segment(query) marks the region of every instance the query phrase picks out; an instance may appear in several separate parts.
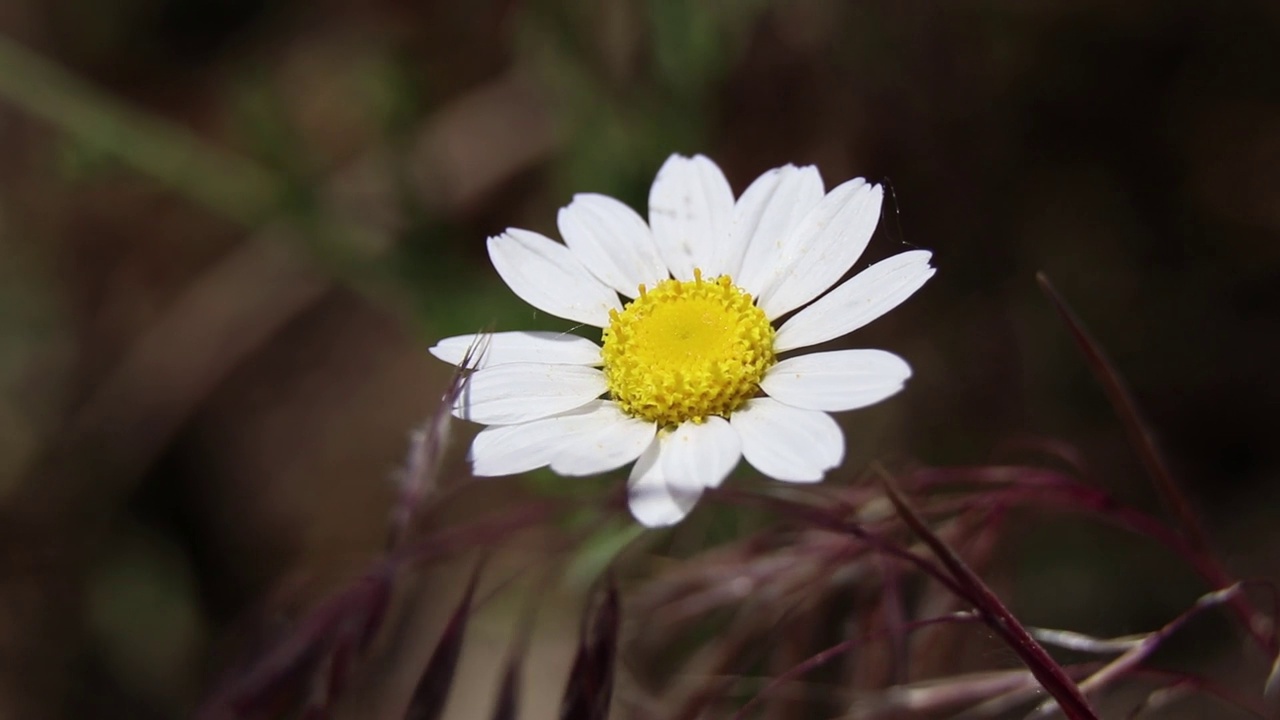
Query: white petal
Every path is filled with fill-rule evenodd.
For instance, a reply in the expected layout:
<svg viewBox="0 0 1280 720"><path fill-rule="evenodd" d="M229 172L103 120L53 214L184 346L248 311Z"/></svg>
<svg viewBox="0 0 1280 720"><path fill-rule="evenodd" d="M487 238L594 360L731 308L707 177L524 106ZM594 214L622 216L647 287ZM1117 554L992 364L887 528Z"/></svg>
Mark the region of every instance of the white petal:
<svg viewBox="0 0 1280 720"><path fill-rule="evenodd" d="M876 403L900 391L912 371L903 359L887 351L862 349L807 354L781 361L767 372L760 387L770 396L786 404L801 408L829 411L851 410Z"/></svg>
<svg viewBox="0 0 1280 720"><path fill-rule="evenodd" d="M885 259L864 270L799 312L782 325L775 338L775 350L779 352L816 344L853 332L878 318L904 301L920 288L936 272L929 264L931 253L924 251L910 251Z"/></svg>
<svg viewBox="0 0 1280 720"><path fill-rule="evenodd" d="M618 200L599 194L578 194L571 204L561 209L558 215L558 227L565 242L578 260L593 274L611 288L627 297L637 297L639 284L651 288L669 275L647 224L636 212Z"/></svg>
<svg viewBox="0 0 1280 720"><path fill-rule="evenodd" d="M667 435L658 437L663 446L661 456L662 471L671 487L688 491L719 486L737 464L742 455L740 438L726 419L716 416L705 418L704 423L683 422Z"/></svg>
<svg viewBox="0 0 1280 720"><path fill-rule="evenodd" d="M537 233L513 228L488 240L489 255L496 270L516 295L531 305L556 316L600 327L608 326L610 309L621 309L617 294L598 280L575 258L567 247Z"/></svg>
<svg viewBox="0 0 1280 720"><path fill-rule="evenodd" d="M863 179L857 178L840 185L827 194L803 219L791 234L784 240L781 250L773 260L774 270L761 287L759 305L771 320L806 303L827 290L844 275L866 248L878 221L883 193L881 186L866 184Z"/></svg>
<svg viewBox="0 0 1280 720"><path fill-rule="evenodd" d="M475 476L486 477L523 473L547 465L564 440L558 429L544 419L527 423L487 427L477 434L468 453L472 463L472 471Z"/></svg>
<svg viewBox="0 0 1280 720"><path fill-rule="evenodd" d="M784 242L808 212L820 202L824 193L823 181L817 169L811 166L799 167L788 165L766 172L750 185L736 203L728 247L739 253L738 263L727 270L737 285L756 296L771 277Z"/></svg>
<svg viewBox="0 0 1280 720"><path fill-rule="evenodd" d="M826 471L839 465L844 455L844 435L835 420L825 412L802 409L783 404L771 398L754 398L732 414L730 424L740 434L744 458L759 471L775 479L792 482L814 482L821 480Z"/></svg>
<svg viewBox="0 0 1280 720"><path fill-rule="evenodd" d="M727 240L733 213L734 202L731 188L718 166L705 156L699 155L689 158L674 154L660 168L652 185L649 198L649 218L654 238L663 259L675 279L692 280L694 267L699 268L705 276L711 277L723 273L714 263L716 248Z"/></svg>
<svg viewBox="0 0 1280 720"><path fill-rule="evenodd" d="M675 490L668 485L660 462L662 442L655 439L641 455L632 470L629 481L629 507L634 517L646 527L661 527L673 525L685 517L696 503L703 489L687 490Z"/></svg>
<svg viewBox="0 0 1280 720"><path fill-rule="evenodd" d="M587 475L608 471L635 460L653 440L656 431L655 424L626 416L611 401L593 400L580 407L554 416L515 425L492 426L481 431L472 446L473 473L478 476L515 474L550 464L552 470L563 475Z"/></svg>
<svg viewBox="0 0 1280 720"><path fill-rule="evenodd" d="M654 440L656 429L655 423L628 416L613 402L596 400L567 414L541 421L559 423L564 436L574 438L559 449L550 463L552 470L562 475L575 476L598 474L620 467L636 459Z"/></svg>
<svg viewBox="0 0 1280 720"><path fill-rule="evenodd" d="M534 363L510 363L477 370L469 377L453 410L455 416L485 424L508 424L523 423L561 413L583 405L604 393L607 387L604 374L599 369L583 366Z"/></svg>
<svg viewBox="0 0 1280 720"><path fill-rule="evenodd" d="M436 358L460 366L469 351L473 353L471 368L479 368L516 362L532 362L552 364L601 365L600 347L588 339L566 333L534 331L514 331L457 336L443 339L429 350Z"/></svg>

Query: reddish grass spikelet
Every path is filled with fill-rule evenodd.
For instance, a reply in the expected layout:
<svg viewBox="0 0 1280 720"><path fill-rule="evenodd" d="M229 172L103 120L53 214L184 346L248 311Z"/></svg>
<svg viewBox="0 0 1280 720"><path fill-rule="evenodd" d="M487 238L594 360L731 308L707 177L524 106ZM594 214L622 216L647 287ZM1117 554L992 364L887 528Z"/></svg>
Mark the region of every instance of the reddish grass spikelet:
<svg viewBox="0 0 1280 720"><path fill-rule="evenodd" d="M728 697L743 672L767 660L778 651L777 637L782 635L787 612L752 606L748 603L735 617L733 623L723 634L723 641L706 647L686 664L689 689L684 693L685 699L676 705L678 709L661 716L670 720L695 720L706 717L716 717L711 710ZM669 694L680 695L679 687Z"/></svg>
<svg viewBox="0 0 1280 720"><path fill-rule="evenodd" d="M391 573L385 565L379 565L350 586L330 597L307 615L289 635L249 665L232 670L222 688L209 699L195 715L202 720L246 719L273 715L284 698L305 694L308 712L325 712L341 691L350 669L350 659L363 653L382 625L390 599Z"/></svg>
<svg viewBox="0 0 1280 720"><path fill-rule="evenodd" d="M426 499L434 495L439 486L438 478L445 450L448 444L453 422L452 408L465 391L468 379L485 353L486 347L482 339L470 347L455 370L438 406L431 416L411 433L403 470L397 474L398 496L390 517L388 540L388 548L395 548L404 542Z"/></svg>
<svg viewBox="0 0 1280 720"><path fill-rule="evenodd" d="M515 720L518 716L519 694L519 687L522 663L520 657L512 656L508 660L503 673L495 700L493 712L491 716L492 720Z"/></svg>
<svg viewBox="0 0 1280 720"><path fill-rule="evenodd" d="M620 618L620 602L616 581L609 574L602 595L585 616L578 647L562 699L559 718L563 720L607 720L613 691L615 657L617 649Z"/></svg>
<svg viewBox="0 0 1280 720"><path fill-rule="evenodd" d="M527 595L524 608L517 622L516 630L509 649L493 706L492 720L517 720L520 697L520 684L523 672L523 660L528 651L541 598L546 594L551 577L550 572L543 574L536 591Z"/></svg>
<svg viewBox="0 0 1280 720"><path fill-rule="evenodd" d="M482 562L474 570L462 597L447 623L417 684L405 715L406 720L437 720L443 714L453 682L471 614L472 603L482 567Z"/></svg>
<svg viewBox="0 0 1280 720"><path fill-rule="evenodd" d="M255 658L228 671L223 685L204 702L195 715L201 720L243 720L277 716L292 706L305 717L326 717L342 693L357 664L363 660L385 622L398 574L412 567L450 557L465 550L492 546L547 517L548 507L533 502L512 511L412 538L413 523L434 493L451 416L448 410L465 387L467 374L484 348L472 348L442 398L442 410L437 410L412 437L405 469L401 476L401 492L391 514L388 552L360 577L306 613L286 635ZM463 628L477 578L473 577L465 596L423 676L415 702L426 711L417 717L437 717L443 708L442 696L451 683L441 679L451 674L461 648Z"/></svg>
<svg viewBox="0 0 1280 720"><path fill-rule="evenodd" d="M910 622L900 628L892 628L872 633L867 637L845 641L825 649L793 666L785 672L774 678L764 687L734 713L731 720L744 720L757 705L786 684L790 683L846 654L850 653L874 640L884 637L892 640L897 632L905 636L914 630L937 624L968 623L976 622L980 619L970 613L953 613L945 616Z"/></svg>
<svg viewBox="0 0 1280 720"><path fill-rule="evenodd" d="M629 614L645 618L646 630L627 639L628 667L639 675L626 701L635 716L682 720L756 717L767 708L769 718L844 715L851 718L935 717L994 718L1033 708L1034 716L1064 715L1072 720L1097 719L1092 703L1120 688L1149 688L1130 716L1152 715L1187 694L1214 697L1252 717L1265 717L1264 703L1277 704L1280 664L1272 662L1265 692L1242 699L1210 679L1152 668L1152 657L1191 618L1213 608L1228 608L1264 651L1277 646L1272 618L1255 609L1246 590L1273 589L1264 582L1235 582L1208 548L1189 500L1178 489L1117 373L1045 280L1041 281L1100 379L1171 508L1173 521L1127 506L1096 482L1084 457L1063 442L1031 438L1008 444L998 455L1009 465L906 469L897 479L879 469L880 481L769 489L767 494L733 486L707 490L706 499L774 517L749 533L692 553L686 543L659 557L661 571L627 599ZM392 517L387 553L370 572L304 617L293 633L230 683L202 720L278 716L291 710L303 717L326 718L382 626L396 576L442 559L501 548L514 534L551 518L556 502L535 500L485 518L424 533L424 514L443 505L438 476L454 401L465 393L467 371L484 349L478 342L445 393L440 407L412 436ZM1110 639L1023 626L982 577L1013 529L1007 519L1026 509L1070 514L1115 526L1162 546L1195 570L1209 587L1195 605L1153 633ZM560 704L561 720L607 720L614 691L620 639L620 592L611 574L584 609L579 643ZM419 677L406 718L436 720L443 717L475 605L478 565ZM536 599L520 622L492 699L492 720L515 720L520 706L520 681ZM971 664L1008 648L1027 670L975 672ZM1102 659L1063 667L1045 647L1092 655Z"/></svg>

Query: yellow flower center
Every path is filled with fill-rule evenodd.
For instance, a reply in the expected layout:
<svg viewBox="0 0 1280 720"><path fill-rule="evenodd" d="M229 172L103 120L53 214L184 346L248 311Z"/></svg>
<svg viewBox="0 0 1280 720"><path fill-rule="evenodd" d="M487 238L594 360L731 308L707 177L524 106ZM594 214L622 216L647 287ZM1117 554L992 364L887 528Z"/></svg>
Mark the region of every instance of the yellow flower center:
<svg viewBox="0 0 1280 720"><path fill-rule="evenodd" d="M690 420L699 423L711 415L726 416L756 394L764 372L775 363L773 327L748 293L733 285L728 275L705 281L696 269L694 281L664 280L649 291L641 284L639 297L627 304L621 312L610 311L610 325L603 331L603 364L610 394L626 413L667 426Z"/></svg>

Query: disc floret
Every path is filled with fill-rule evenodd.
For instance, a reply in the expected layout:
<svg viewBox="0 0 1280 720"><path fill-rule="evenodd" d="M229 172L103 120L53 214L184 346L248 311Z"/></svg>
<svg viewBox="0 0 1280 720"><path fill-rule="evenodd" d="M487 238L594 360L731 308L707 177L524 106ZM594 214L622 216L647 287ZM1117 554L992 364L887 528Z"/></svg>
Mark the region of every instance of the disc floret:
<svg viewBox="0 0 1280 720"><path fill-rule="evenodd" d="M775 363L773 327L751 296L724 275L708 280L697 269L693 280L666 279L650 289L641 284L638 297L620 311L611 311L609 326L604 330L602 356L610 396L627 413L668 427L687 421L702 423L709 415L726 417L757 393L765 371Z"/></svg>

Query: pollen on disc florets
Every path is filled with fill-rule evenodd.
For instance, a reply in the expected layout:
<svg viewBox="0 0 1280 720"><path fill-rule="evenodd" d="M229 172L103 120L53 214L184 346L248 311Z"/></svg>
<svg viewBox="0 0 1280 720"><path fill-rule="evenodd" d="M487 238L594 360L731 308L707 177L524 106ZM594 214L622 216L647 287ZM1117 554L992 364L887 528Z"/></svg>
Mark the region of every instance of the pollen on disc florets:
<svg viewBox="0 0 1280 720"><path fill-rule="evenodd" d="M713 414L725 417L755 395L766 370L775 363L774 330L762 310L754 304L752 296L735 286L727 275L705 281L697 269L693 280L666 279L650 289L640 285L640 296L626 305L621 312L611 310L609 326L603 331L603 367L611 397L626 413L667 426L690 420L700 423Z"/></svg>

